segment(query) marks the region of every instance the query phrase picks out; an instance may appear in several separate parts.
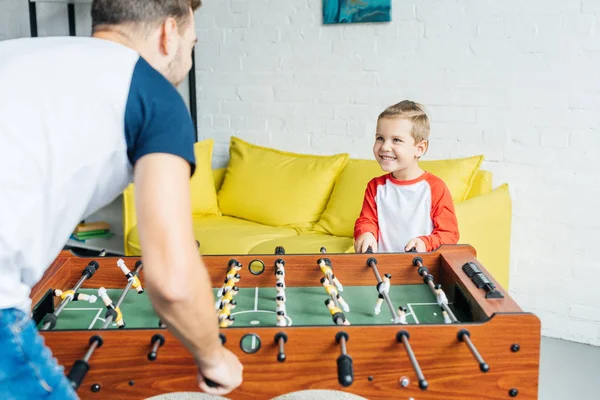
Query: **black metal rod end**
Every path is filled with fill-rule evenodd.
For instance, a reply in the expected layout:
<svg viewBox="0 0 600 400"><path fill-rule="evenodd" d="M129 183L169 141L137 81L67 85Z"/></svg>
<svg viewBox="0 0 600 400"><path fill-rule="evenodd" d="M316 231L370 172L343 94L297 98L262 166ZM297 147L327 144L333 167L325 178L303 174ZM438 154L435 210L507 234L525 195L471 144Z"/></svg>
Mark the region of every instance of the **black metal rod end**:
<svg viewBox="0 0 600 400"><path fill-rule="evenodd" d="M396 338L398 342L402 342L402 337L405 336L408 340L410 337L410 335L407 331L403 330L402 330L397 333Z"/></svg>

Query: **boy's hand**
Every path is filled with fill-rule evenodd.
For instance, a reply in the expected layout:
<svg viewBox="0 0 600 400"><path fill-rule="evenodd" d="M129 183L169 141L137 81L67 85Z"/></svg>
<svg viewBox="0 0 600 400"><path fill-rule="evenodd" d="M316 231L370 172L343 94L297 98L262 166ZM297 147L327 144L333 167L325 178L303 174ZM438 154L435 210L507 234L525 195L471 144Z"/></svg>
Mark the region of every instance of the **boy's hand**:
<svg viewBox="0 0 600 400"><path fill-rule="evenodd" d="M367 232L358 237L354 244L355 250L358 253L365 253L370 245L373 252L377 252L377 241L374 235L369 232Z"/></svg>
<svg viewBox="0 0 600 400"><path fill-rule="evenodd" d="M425 244L422 239L418 238L414 238L409 241L405 247L405 251L407 252L411 250L412 248L416 248L417 253L418 252L426 252L426 248Z"/></svg>

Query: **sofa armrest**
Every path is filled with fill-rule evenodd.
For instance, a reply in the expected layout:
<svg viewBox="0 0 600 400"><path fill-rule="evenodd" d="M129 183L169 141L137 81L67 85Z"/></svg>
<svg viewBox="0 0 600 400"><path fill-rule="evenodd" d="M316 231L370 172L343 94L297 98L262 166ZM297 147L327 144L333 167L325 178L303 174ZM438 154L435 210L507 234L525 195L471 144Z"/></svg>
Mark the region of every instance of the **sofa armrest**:
<svg viewBox="0 0 600 400"><path fill-rule="evenodd" d="M512 203L507 184L504 184L489 193L477 196L459 203L455 204L460 236L459 243L472 245L476 250L477 258L501 285L508 291L510 268L511 228L512 220Z"/></svg>
<svg viewBox="0 0 600 400"><path fill-rule="evenodd" d="M130 183L123 193L123 227L124 249L125 255L128 256L133 254L130 250L128 244L128 237L130 232L137 224L137 218L135 208L135 192L134 185Z"/></svg>

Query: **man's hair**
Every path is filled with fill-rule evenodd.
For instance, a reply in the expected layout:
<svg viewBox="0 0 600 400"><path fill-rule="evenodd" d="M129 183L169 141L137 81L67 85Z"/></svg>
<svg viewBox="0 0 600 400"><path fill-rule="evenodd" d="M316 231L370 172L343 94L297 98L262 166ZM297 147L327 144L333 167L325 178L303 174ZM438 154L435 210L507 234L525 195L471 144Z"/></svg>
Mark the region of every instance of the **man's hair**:
<svg viewBox="0 0 600 400"><path fill-rule="evenodd" d="M95 32L101 27L105 27L113 25L125 25L150 27L156 24L162 23L167 17L173 17L181 27L185 26L188 21L190 8L195 11L202 5L201 0L93 0L91 11L92 23L92 31Z"/></svg>
<svg viewBox="0 0 600 400"><path fill-rule="evenodd" d="M378 117L378 121L383 118L403 118L412 122L412 127L411 134L416 143L429 139L430 131L430 122L423 105L409 100L404 100L385 109Z"/></svg>

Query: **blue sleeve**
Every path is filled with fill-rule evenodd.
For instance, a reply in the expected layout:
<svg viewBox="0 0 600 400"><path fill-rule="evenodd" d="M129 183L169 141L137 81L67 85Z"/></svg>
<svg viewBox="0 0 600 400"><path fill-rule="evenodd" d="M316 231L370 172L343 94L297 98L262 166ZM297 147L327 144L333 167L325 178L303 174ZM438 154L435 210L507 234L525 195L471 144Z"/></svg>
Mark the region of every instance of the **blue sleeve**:
<svg viewBox="0 0 600 400"><path fill-rule="evenodd" d="M125 111L125 132L128 158L132 166L143 156L152 153L167 153L179 156L189 162L192 176L194 172L196 164L194 156L195 130L188 110L181 96L170 82L161 74L149 65L144 59L140 57L134 69Z"/></svg>

